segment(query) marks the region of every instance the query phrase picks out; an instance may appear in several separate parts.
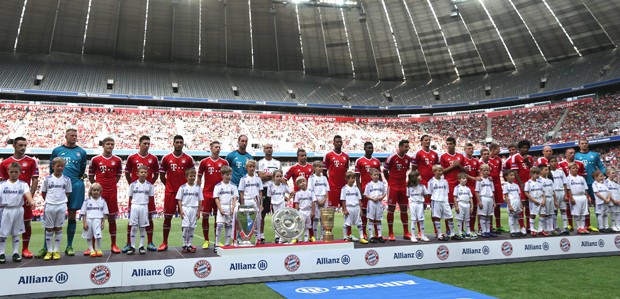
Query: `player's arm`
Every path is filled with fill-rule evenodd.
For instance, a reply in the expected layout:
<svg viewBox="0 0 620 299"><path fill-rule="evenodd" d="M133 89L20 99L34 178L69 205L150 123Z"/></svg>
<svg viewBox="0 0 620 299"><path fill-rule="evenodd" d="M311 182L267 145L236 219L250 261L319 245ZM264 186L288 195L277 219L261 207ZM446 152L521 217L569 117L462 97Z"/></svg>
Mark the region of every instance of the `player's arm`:
<svg viewBox="0 0 620 299"><path fill-rule="evenodd" d="M89 168L88 178L90 183L93 184L95 183L95 173L96 169L95 168L95 164L93 160L91 160Z"/></svg>
<svg viewBox="0 0 620 299"><path fill-rule="evenodd" d="M297 210L299 211L299 200L297 195L295 195L294 198L293 203L293 207Z"/></svg>
<svg viewBox="0 0 620 299"><path fill-rule="evenodd" d="M88 165L87 154L85 150L82 150L81 156L80 171L80 179L83 179L84 177L87 165ZM52 173L51 171L50 173ZM50 166L51 168L51 165Z"/></svg>
<svg viewBox="0 0 620 299"><path fill-rule="evenodd" d="M453 202L456 214L457 213L459 213L458 198L457 194L453 194ZM452 191L455 191L457 187Z"/></svg>
<svg viewBox="0 0 620 299"><path fill-rule="evenodd" d="M457 168L462 169L464 168L460 165L460 161L457 159L458 160L454 160L450 165L450 166L444 168L443 173L443 174L447 174L448 173L454 169ZM455 163L456 162L458 163Z"/></svg>
<svg viewBox="0 0 620 299"><path fill-rule="evenodd" d="M606 168L603 163L602 160L598 154L596 156L596 167L604 174L606 174Z"/></svg>
<svg viewBox="0 0 620 299"><path fill-rule="evenodd" d="M32 207L34 207L33 196L32 198L32 193L26 189L24 195L25 202L27 206Z"/></svg>
<svg viewBox="0 0 620 299"><path fill-rule="evenodd" d="M179 216L182 218L184 218L185 214L182 207L182 193L182 189L179 189L179 192L178 192L176 197L177 201L178 210L179 212ZM179 196L180 194L181 196Z"/></svg>
<svg viewBox="0 0 620 299"><path fill-rule="evenodd" d="M385 178L385 180L389 180L389 172L388 167L384 167L383 174Z"/></svg>
<svg viewBox="0 0 620 299"><path fill-rule="evenodd" d="M530 188L526 188L524 191L524 194L528 200L532 202L537 205L539 205L541 204L538 200L531 196L529 189Z"/></svg>
<svg viewBox="0 0 620 299"><path fill-rule="evenodd" d="M340 200L341 206L343 210L343 214L346 216L350 215L349 214L348 211L346 207L346 193L345 188L342 188L341 191Z"/></svg>
<svg viewBox="0 0 620 299"><path fill-rule="evenodd" d="M361 174L359 172L355 172L355 179L356 185L358 188L361 194L362 193L365 191L361 189Z"/></svg>
<svg viewBox="0 0 620 299"><path fill-rule="evenodd" d="M35 176L31 178L30 191L33 196L36 192L38 187L39 181L39 177L37 176Z"/></svg>

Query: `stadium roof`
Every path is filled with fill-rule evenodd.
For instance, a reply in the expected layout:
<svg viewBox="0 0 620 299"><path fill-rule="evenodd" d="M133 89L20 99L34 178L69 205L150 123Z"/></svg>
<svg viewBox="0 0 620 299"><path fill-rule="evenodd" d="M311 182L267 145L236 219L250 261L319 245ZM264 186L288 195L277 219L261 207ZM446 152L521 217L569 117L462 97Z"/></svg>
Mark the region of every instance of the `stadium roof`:
<svg viewBox="0 0 620 299"><path fill-rule="evenodd" d="M585 1L573 0L363 0L354 8L315 6L265 0L3 0L0 12L0 51L41 54L62 53L105 56L123 60L210 65L273 71L303 71L308 75L375 80L424 80L434 78L447 78L512 70L566 59L616 47L620 40L620 1L596 0Z"/></svg>

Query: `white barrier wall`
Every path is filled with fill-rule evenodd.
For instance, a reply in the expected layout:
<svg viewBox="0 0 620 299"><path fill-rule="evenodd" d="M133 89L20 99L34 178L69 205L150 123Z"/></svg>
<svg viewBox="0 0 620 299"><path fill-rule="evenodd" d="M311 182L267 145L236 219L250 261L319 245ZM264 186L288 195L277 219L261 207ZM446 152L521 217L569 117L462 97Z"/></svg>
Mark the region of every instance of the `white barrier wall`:
<svg viewBox="0 0 620 299"><path fill-rule="evenodd" d="M245 278L283 276L293 278L297 274L336 272L376 268L385 268L459 262L520 259L524 258L595 253L620 253L620 235L590 235L580 236L479 241L475 242L450 242L438 244L420 244L388 247L308 251L296 252L292 247L289 253L281 253L254 255L239 255L209 258L195 258L185 259L88 264L0 269L2 280L0 296L24 294L44 293L51 296L53 292L99 288L123 287L204 281L206 286L212 281Z"/></svg>

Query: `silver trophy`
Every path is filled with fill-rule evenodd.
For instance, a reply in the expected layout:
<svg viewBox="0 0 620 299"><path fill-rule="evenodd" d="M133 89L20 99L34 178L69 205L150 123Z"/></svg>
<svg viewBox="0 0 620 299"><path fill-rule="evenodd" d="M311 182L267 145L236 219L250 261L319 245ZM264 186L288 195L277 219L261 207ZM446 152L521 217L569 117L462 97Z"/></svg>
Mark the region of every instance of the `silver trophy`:
<svg viewBox="0 0 620 299"><path fill-rule="evenodd" d="M256 220L257 212L256 206L252 205L240 205L236 213L236 223L239 234L238 235L239 240L237 246L252 246L256 245L250 241L254 233L257 224Z"/></svg>
<svg viewBox="0 0 620 299"><path fill-rule="evenodd" d="M299 238L305 231L305 221L303 217L298 210L288 207L286 207L279 210L273 214L272 220L272 224L274 228L275 233L280 239L282 241L290 242L291 240Z"/></svg>

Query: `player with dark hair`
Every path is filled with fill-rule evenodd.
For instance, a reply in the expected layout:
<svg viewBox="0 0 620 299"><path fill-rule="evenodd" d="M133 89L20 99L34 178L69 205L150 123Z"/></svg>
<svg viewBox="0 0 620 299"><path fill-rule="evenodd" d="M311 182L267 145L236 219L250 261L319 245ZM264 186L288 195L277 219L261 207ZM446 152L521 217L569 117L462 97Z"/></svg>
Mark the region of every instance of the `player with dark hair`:
<svg viewBox="0 0 620 299"><path fill-rule="evenodd" d="M592 199L596 198L593 191L592 185L594 181L592 174L597 170L604 174L606 173L606 168L602 162L599 153L590 151L589 148L589 144L588 140L583 138L579 140L579 152L575 154L575 159L582 162L585 168L586 173L584 177L588 186L587 192ZM585 218L586 222L586 227L589 231L598 232L598 229L590 224L590 211L588 207L587 211L588 213Z"/></svg>
<svg viewBox="0 0 620 299"><path fill-rule="evenodd" d="M143 165L148 167L147 177L146 180L154 186L159 176L159 159L154 155L149 153L151 143L150 141L150 137L145 135L140 137L139 142L139 151L131 155L127 158L125 169L125 177L129 185L137 180L138 180L138 168ZM153 231L154 227L152 218L152 214L157 212L154 201L148 201L148 213L149 225L146 229L147 238L148 240L147 250L152 251L157 251L157 246L156 248L153 242ZM131 248L130 244L130 235L131 229L128 222L127 239L127 243L121 252L126 253ZM129 205L127 210L131 211L131 206Z"/></svg>
<svg viewBox="0 0 620 299"><path fill-rule="evenodd" d="M246 165L247 160L254 160L253 156L247 152L248 138L246 135L240 135L238 138L238 149L229 153L225 158L229 165L233 170L232 174L232 178L231 182L237 187L238 187L240 180L243 176L247 174Z"/></svg>
<svg viewBox="0 0 620 299"><path fill-rule="evenodd" d="M187 182L185 173L187 169L196 167L192 157L183 152L184 140L182 136L176 135L173 139L173 144L174 150L162 158L160 165L160 178L162 183L165 184L164 211L163 236L163 243L159 246L158 251L165 251L168 247L168 238L171 227L172 218L178 211L178 204L176 198L177 193L180 187Z"/></svg>
<svg viewBox="0 0 620 299"><path fill-rule="evenodd" d="M356 184L360 190L361 194L364 194L367 184L372 181L371 176L371 169L376 169L379 173L379 179L381 175L381 163L378 159L373 157L374 149L373 143L369 141L364 143L364 149L365 155L359 158L355 162L355 166ZM361 215L363 234L365 239L368 239L366 234L367 216L366 218L367 212L368 199L365 195L361 202Z"/></svg>
<svg viewBox="0 0 620 299"><path fill-rule="evenodd" d="M516 171L517 173L515 182L519 185L521 192L521 199L522 199L525 216L525 218L530 218L530 213L529 202L526 197L524 192L525 190L525 184L530 178L530 170L534 165L534 161L533 157L528 154L531 146L531 142L525 139L520 141L519 141L517 145L518 153L514 154L510 159L511 169ZM527 230L522 233L530 233L529 231L531 228L529 222L525 222L523 227Z"/></svg>
<svg viewBox="0 0 620 299"><path fill-rule="evenodd" d="M214 215L214 232L217 225L217 206L215 202L213 193L216 185L222 181L221 169L226 166L228 166L228 162L219 156L221 148L221 145L219 141L214 141L210 143L211 155L200 162L198 172L197 184L200 186L203 176L204 176L203 196L204 200L202 202L202 227L204 239L202 249L209 249L209 216Z"/></svg>
<svg viewBox="0 0 620 299"><path fill-rule="evenodd" d="M401 221L403 225L404 239L408 240L412 239L408 224L408 207L407 184L407 173L411 164L411 158L406 154L409 150L409 140L401 140L398 145L398 151L387 158L384 164L384 176L388 182L388 209L387 218L389 234L389 241L395 241L393 229L395 207L399 204Z"/></svg>
<svg viewBox="0 0 620 299"><path fill-rule="evenodd" d="M325 155L323 162L325 168L324 173L328 180L330 186L330 190L328 194L328 206L333 207L338 207L340 204L340 196L341 190L346 184L345 174L347 173L349 166L349 156L341 150L343 142L341 135L334 135L333 142L334 149Z"/></svg>
<svg viewBox="0 0 620 299"><path fill-rule="evenodd" d="M283 178L287 181L292 178L294 183L296 182L298 177L303 176L307 181L313 173L313 167L311 163L307 163L307 154L305 149L298 148L297 153L297 163L291 167L289 169ZM294 185L294 191L298 191L300 189L296 183Z"/></svg>

